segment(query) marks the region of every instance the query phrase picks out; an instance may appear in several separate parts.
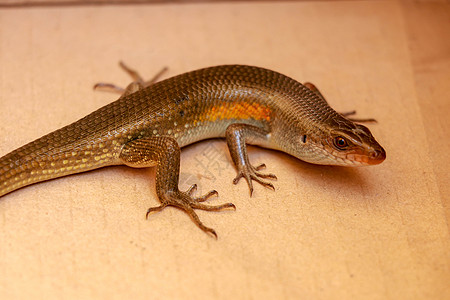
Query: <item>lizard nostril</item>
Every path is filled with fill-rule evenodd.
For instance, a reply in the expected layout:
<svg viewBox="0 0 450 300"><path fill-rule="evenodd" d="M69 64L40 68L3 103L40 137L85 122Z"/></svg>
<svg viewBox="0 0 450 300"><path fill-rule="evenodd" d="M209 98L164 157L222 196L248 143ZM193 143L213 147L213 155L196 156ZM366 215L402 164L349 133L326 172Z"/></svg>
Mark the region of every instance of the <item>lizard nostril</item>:
<svg viewBox="0 0 450 300"><path fill-rule="evenodd" d="M386 153L383 148L379 148L381 149L377 149L371 152L370 156L371 160L371 163L369 164L378 164L385 160L386 156Z"/></svg>

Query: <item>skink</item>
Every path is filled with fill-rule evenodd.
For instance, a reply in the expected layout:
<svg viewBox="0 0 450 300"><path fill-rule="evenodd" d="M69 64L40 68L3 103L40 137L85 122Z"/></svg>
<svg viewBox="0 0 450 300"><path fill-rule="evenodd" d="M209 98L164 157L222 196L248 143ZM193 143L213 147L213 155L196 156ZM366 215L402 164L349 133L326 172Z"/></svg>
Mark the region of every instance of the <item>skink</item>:
<svg viewBox="0 0 450 300"><path fill-rule="evenodd" d="M194 209L214 211L235 207L232 203L217 205L207 205L202 202L218 192L212 191L200 197L194 197L195 184L185 192L178 189L180 166L180 148L195 142L211 138L225 138L238 175L232 183L236 184L242 177L246 180L252 194L254 181L268 188L275 188L267 179L276 179L275 175L260 172L266 165L253 166L249 161L246 145L251 144L284 152L304 161L317 164L349 166L373 165L381 163L386 157L385 151L374 138L368 128L333 110L316 87L310 83L302 84L282 74L263 68L240 65L224 65L193 71L152 84L144 82L138 74L125 67L137 80L129 85L118 100L97 110L81 119L19 148L0 158L0 197L30 184L107 166L122 165L133 167L147 167L156 166L156 193L162 205L148 209L147 214L161 210L167 206L175 206L185 211L202 230L217 237L216 232L201 222Z"/></svg>

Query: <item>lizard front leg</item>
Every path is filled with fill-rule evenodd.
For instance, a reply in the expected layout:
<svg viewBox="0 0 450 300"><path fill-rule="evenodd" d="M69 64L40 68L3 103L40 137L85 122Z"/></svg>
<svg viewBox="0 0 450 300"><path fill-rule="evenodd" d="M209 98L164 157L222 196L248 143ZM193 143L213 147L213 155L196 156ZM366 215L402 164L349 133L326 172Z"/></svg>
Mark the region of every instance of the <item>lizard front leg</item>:
<svg viewBox="0 0 450 300"><path fill-rule="evenodd" d="M216 232L211 228L205 226L200 220L194 209L199 209L209 211L219 211L228 208L236 208L232 203L226 203L221 205L211 206L201 203L210 197L218 194L216 190L211 191L205 195L197 198L191 197L196 188L196 184L192 186L185 192L180 191L178 187L180 167L180 148L176 140L170 137L150 137L131 141L124 145L119 156L126 165L133 167L143 167L156 166L156 193L162 205L150 208L147 212L147 217L152 212L160 211L167 206L175 206L185 211L192 219L198 227L204 231L213 235L217 238Z"/></svg>
<svg viewBox="0 0 450 300"><path fill-rule="evenodd" d="M233 181L234 184L237 184L241 178L245 178L248 184L251 196L253 192L253 186L252 181L254 180L259 183L268 188L275 189L272 183L262 180L261 178L277 179L274 174L266 174L259 172L261 169L265 168L265 164L261 164L255 167L250 164L246 147L247 143L256 144L264 143L266 141L268 132L258 127L246 124L236 123L228 126L226 133L226 139L231 156L234 164L238 170L238 174Z"/></svg>

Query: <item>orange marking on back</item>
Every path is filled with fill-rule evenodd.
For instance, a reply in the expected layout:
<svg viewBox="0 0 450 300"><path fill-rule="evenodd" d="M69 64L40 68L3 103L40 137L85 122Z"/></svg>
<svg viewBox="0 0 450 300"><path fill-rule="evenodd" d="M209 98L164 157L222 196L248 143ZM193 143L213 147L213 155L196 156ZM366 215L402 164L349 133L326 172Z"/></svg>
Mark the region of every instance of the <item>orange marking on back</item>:
<svg viewBox="0 0 450 300"><path fill-rule="evenodd" d="M268 107L258 103L253 103L239 102L237 103L224 103L221 105L212 107L211 111L208 115L207 120L213 122L217 120L230 119L250 119L270 121L270 117L271 109Z"/></svg>

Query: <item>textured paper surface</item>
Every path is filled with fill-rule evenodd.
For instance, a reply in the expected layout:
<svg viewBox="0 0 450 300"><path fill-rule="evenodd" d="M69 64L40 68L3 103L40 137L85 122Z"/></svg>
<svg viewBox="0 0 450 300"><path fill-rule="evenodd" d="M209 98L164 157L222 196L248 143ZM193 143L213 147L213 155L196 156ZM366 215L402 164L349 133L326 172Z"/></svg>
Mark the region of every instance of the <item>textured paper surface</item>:
<svg viewBox="0 0 450 300"><path fill-rule="evenodd" d="M42 8L0 10L0 155L80 118L115 99L115 95L91 91L97 81L113 82L125 86L130 80L116 65L122 59L149 79L164 66L170 67L167 77L205 66L231 63L250 64L277 70L302 82L311 81L319 87L331 105L338 111L357 110L360 117L375 117L379 123L370 129L387 151L387 160L379 166L355 169L309 165L279 152L256 148L250 149L250 160L256 164L263 161L278 179L275 193L257 185L251 199L245 183L231 184L235 174L224 141L217 140L198 143L183 150L180 187L184 189L196 182L201 193L216 188L220 196L211 203L233 202L238 210L218 213L198 212L203 222L218 231L218 241L201 232L183 212L170 207L145 221L147 207L158 205L154 188L154 171L117 167L108 168L27 187L0 198L0 299L71 299L75 298L276 299L444 299L449 294L450 244L448 221L448 117L449 5L444 3L420 4L377 1L334 2L238 3Z"/></svg>

